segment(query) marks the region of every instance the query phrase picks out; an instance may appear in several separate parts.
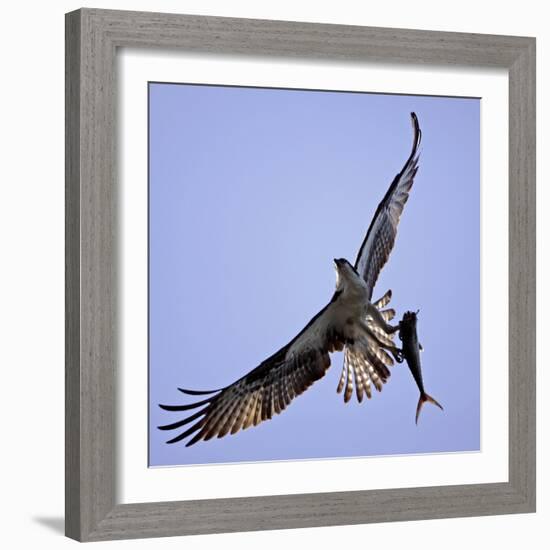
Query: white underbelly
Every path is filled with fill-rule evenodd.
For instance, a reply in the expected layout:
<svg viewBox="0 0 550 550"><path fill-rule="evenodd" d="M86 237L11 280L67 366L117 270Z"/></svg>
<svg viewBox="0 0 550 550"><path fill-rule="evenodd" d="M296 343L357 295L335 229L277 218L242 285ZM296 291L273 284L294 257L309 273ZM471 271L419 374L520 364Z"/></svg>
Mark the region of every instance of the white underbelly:
<svg viewBox="0 0 550 550"><path fill-rule="evenodd" d="M369 303L364 293L356 293L344 296L339 300L337 315L342 322L351 321L364 321L367 315Z"/></svg>

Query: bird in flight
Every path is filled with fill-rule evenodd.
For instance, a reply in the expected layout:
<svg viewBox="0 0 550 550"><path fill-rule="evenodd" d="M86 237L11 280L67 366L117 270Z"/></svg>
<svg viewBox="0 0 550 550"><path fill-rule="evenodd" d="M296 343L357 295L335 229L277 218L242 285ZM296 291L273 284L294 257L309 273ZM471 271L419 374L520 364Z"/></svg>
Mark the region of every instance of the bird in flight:
<svg viewBox="0 0 550 550"><path fill-rule="evenodd" d="M201 391L178 388L183 394L203 397L193 403L178 405L158 405L166 411L179 412L198 410L176 422L157 427L161 430L182 430L166 443L175 443L190 437L186 446L237 432L259 424L282 412L294 399L325 375L331 364L330 353L344 350L344 363L337 389L347 403L352 398L354 387L358 402L372 395L372 386L379 392L390 375L389 367L402 359L401 351L394 345L394 336L400 327L389 324L395 314L394 309L386 308L391 298L391 289L377 301L371 302L374 287L381 271L388 259L395 242L398 224L417 172L421 134L417 116L411 112L413 131L412 150L402 169L395 177L377 208L353 265L346 258L335 259L336 289L331 299L292 340L248 373L233 383L217 390Z"/></svg>

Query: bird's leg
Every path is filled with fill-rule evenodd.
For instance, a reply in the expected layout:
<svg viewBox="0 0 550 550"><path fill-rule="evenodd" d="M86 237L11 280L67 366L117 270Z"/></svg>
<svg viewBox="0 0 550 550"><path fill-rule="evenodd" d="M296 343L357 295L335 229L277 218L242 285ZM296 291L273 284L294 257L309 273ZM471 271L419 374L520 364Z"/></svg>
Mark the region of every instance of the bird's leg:
<svg viewBox="0 0 550 550"><path fill-rule="evenodd" d="M365 332L378 343L379 346L389 351L398 363L403 363L403 357L402 350L393 344L389 338L385 341L382 341L377 333L369 327L367 323L360 323L360 325ZM390 327L390 325L383 320L382 316L378 312L375 307L371 309L376 311L378 315L376 315L377 319L381 321L383 330L388 334L385 328L386 326ZM390 334L396 331L394 330Z"/></svg>
<svg viewBox="0 0 550 550"><path fill-rule="evenodd" d="M386 322L378 308L371 304L368 312L376 323L379 326L388 334L393 334L399 330L399 324L394 326Z"/></svg>
<svg viewBox="0 0 550 550"><path fill-rule="evenodd" d="M404 358L402 350L396 346L388 347L388 351L389 350L393 356L396 362L401 363L403 362ZM399 324L395 326L388 324L390 323L385 323L384 330L389 334L394 334L399 330L400 326Z"/></svg>
<svg viewBox="0 0 550 550"><path fill-rule="evenodd" d="M389 335L394 334L400 329L400 323L394 326L386 322L380 312L376 307L372 307L370 312L373 316L378 324L380 324L385 332ZM401 349L396 346L390 346L384 345L390 352L393 356L396 362L403 363L404 357Z"/></svg>

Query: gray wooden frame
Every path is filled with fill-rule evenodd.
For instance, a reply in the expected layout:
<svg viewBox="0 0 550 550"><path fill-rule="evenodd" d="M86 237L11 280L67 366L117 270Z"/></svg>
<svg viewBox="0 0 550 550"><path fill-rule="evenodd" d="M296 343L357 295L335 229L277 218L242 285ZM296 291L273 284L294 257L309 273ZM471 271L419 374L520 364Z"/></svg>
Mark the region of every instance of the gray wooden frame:
<svg viewBox="0 0 550 550"><path fill-rule="evenodd" d="M410 30L88 9L82 9L66 15L66 535L83 541L305 527L527 512L535 511L535 38ZM115 449L116 297L116 267L115 58L118 47L177 48L191 51L367 61L424 63L507 68L509 76L509 482L503 483L170 502L119 504L115 503Z"/></svg>

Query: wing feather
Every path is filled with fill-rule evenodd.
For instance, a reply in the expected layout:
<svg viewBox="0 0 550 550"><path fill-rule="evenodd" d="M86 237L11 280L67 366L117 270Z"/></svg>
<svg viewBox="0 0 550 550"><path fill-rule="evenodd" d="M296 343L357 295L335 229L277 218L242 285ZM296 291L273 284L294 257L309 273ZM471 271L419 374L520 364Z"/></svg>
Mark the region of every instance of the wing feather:
<svg viewBox="0 0 550 550"><path fill-rule="evenodd" d="M167 442L174 443L193 435L185 445L189 446L201 441L236 433L253 425L255 426L281 412L299 395L325 374L330 365L329 352L335 349L342 349L347 342L347 338L333 322L333 308L339 294L337 292L330 303L318 313L293 340L246 375L227 387L211 392L180 389L186 395L211 395L199 402L182 405L159 405L166 411L186 411L202 406L199 411L181 420L159 427L162 430L177 429L194 422L187 430ZM350 373L350 385L352 381Z"/></svg>
<svg viewBox="0 0 550 550"><path fill-rule="evenodd" d="M403 168L395 177L382 200L378 206L356 258L355 267L367 284L368 290L368 300L372 298L373 289L380 273L387 261L395 243L398 223L411 189L418 168L419 148L421 140L421 133L415 113L411 113L414 134L412 150Z"/></svg>

